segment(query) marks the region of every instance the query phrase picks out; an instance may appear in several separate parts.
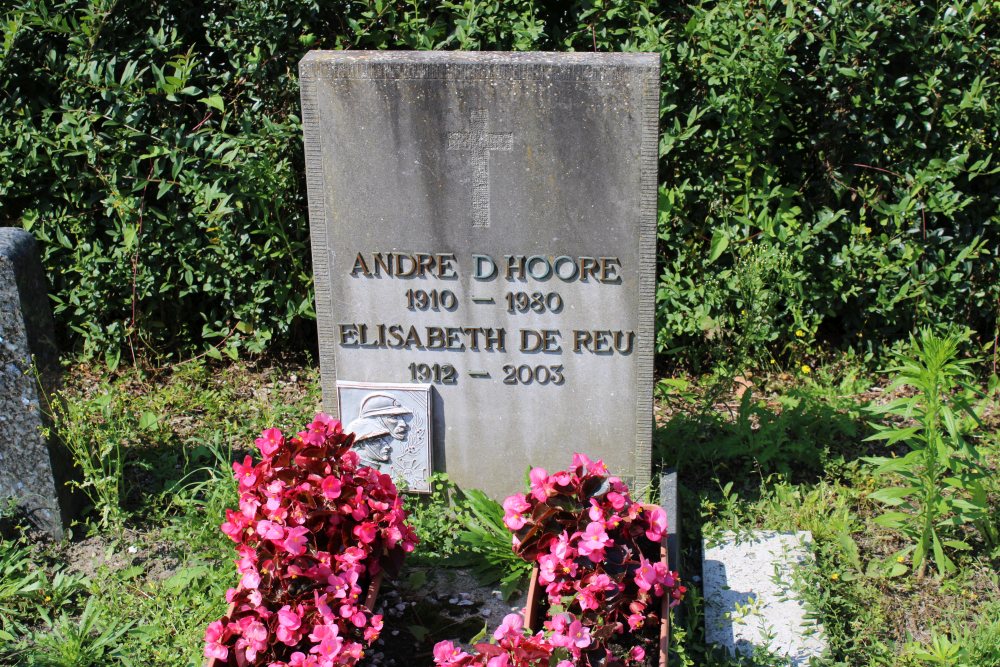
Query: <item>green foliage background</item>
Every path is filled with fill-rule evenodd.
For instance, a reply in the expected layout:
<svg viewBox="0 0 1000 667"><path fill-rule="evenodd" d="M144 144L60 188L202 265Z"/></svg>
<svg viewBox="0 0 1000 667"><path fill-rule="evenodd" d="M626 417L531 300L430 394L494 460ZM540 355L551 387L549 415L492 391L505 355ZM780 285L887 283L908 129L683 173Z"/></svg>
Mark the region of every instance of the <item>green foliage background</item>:
<svg viewBox="0 0 1000 667"><path fill-rule="evenodd" d="M662 53L659 349L695 365L732 354L742 336L778 359L816 341L863 348L900 340L919 324L966 323L986 342L994 338L1000 292L1000 160L996 157L1000 124L1000 2L796 1L691 2L476 0L325 2L306 0L21 0L3 14L0 61L0 224L25 226L41 241L58 319L70 344L115 362L124 351L190 355L208 346L232 354L308 344L313 316L296 64L308 49L644 50Z"/></svg>

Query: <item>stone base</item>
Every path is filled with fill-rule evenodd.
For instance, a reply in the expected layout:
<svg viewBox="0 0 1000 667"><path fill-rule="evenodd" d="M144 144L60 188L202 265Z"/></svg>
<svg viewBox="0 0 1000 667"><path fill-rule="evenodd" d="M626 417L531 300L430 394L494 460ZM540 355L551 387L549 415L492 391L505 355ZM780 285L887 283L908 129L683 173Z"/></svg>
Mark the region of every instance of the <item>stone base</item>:
<svg viewBox="0 0 1000 667"><path fill-rule="evenodd" d="M812 561L810 532L784 533L756 531L745 537L737 537L731 533L723 534L720 542L711 547L706 539L703 566L705 609L706 643L722 646L731 654L751 655L758 647L772 653L787 657L793 666L807 665L811 658L820 657L827 648L822 626L806 617L806 608L795 581L796 569Z"/></svg>

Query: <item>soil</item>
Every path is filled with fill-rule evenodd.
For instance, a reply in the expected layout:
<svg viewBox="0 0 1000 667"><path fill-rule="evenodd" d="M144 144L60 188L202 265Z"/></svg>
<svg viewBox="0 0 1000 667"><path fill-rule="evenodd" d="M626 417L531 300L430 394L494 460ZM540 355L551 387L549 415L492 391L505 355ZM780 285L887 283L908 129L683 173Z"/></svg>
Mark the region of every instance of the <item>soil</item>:
<svg viewBox="0 0 1000 667"><path fill-rule="evenodd" d="M482 584L469 571L459 568L435 569L428 567L405 568L398 579L384 583L375 612L384 614L385 628L367 664L373 667L433 666L432 650L437 641L449 640L469 650L471 639L484 633L490 633L500 625L505 615L521 611L526 601L526 593L520 592L505 602L497 588Z"/></svg>

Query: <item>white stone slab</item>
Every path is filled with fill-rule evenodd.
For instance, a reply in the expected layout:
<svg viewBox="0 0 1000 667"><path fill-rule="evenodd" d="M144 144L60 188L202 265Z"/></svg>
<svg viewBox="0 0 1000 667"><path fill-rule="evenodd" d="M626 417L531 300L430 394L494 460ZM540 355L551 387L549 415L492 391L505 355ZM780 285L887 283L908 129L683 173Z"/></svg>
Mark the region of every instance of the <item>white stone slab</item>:
<svg viewBox="0 0 1000 667"><path fill-rule="evenodd" d="M827 648L822 626L807 616L807 609L795 583L795 570L812 561L810 532L783 533L756 531L747 536L725 533L717 540L705 540L703 567L705 610L706 642L724 647L731 654L751 655L757 647L789 658L793 666L807 665L810 659L820 657Z"/></svg>

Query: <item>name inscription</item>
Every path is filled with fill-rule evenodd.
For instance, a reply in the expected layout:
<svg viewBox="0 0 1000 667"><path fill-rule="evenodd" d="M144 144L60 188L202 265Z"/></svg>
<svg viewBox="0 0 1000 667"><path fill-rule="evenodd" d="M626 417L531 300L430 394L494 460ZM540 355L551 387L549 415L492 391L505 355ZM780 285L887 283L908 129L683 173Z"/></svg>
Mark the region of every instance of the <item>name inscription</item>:
<svg viewBox="0 0 1000 667"><path fill-rule="evenodd" d="M557 287L559 283L589 285L598 290L622 284L622 262L616 257L602 257L558 255L504 255L496 258L487 254L471 254L463 262L453 253L358 252L349 272L351 279L442 280L440 287L399 289L401 312L452 314L470 308L494 307L508 323L511 317L537 315L559 316L567 307L576 308ZM338 344L343 348L484 353L507 355L512 353L557 355L565 353L602 356L631 355L636 348L636 333L632 330L589 328L570 329L492 326L417 324L401 322L343 322L336 324ZM503 384L562 386L566 380L564 365L548 363L506 363L498 366ZM457 385L460 373L449 363L413 363L406 365L411 381ZM491 296L464 295L454 286L465 270L474 281L473 285L502 281L513 285L499 300ZM471 379L489 379L493 374L486 368L467 371ZM538 290L525 284L539 283Z"/></svg>

